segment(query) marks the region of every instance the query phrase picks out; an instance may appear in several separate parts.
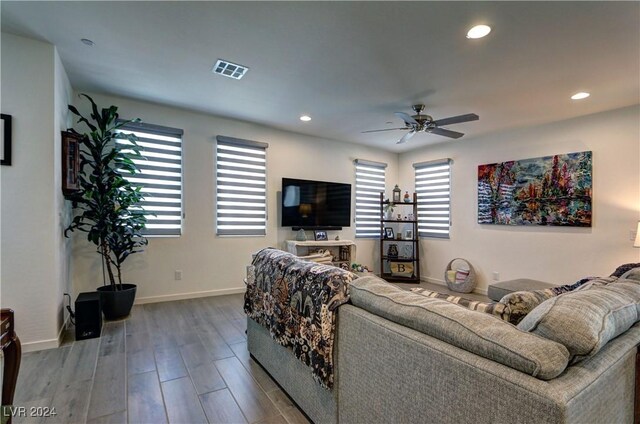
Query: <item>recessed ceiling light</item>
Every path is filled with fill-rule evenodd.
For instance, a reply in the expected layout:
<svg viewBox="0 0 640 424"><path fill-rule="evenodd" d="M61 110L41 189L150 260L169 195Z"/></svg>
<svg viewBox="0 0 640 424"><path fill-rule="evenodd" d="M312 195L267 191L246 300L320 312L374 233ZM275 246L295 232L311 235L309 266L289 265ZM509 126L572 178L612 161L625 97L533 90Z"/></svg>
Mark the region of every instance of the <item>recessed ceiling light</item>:
<svg viewBox="0 0 640 424"><path fill-rule="evenodd" d="M81 41L84 44L88 46L93 46L95 43L91 40L86 38L82 38Z"/></svg>
<svg viewBox="0 0 640 424"><path fill-rule="evenodd" d="M584 99L590 96L590 93L586 92L579 92L571 96L572 101L573 100L577 100Z"/></svg>
<svg viewBox="0 0 640 424"><path fill-rule="evenodd" d="M477 25L473 27L467 32L467 38L474 39L482 38L489 34L491 31L491 27L490 27L486 25Z"/></svg>
<svg viewBox="0 0 640 424"><path fill-rule="evenodd" d="M307 122L311 120L311 117L307 115L301 115L299 119L304 122Z"/></svg>

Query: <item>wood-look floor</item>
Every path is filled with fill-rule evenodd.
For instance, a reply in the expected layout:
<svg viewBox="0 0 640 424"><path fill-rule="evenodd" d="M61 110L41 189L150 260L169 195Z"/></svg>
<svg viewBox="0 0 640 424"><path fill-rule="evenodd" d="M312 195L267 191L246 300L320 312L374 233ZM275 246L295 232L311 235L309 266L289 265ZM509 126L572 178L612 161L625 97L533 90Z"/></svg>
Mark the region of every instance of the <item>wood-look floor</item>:
<svg viewBox="0 0 640 424"><path fill-rule="evenodd" d="M242 294L134 306L131 316L124 320L104 323L102 338L75 342L72 335L60 348L24 354L18 380L14 406L55 408L57 416L45 418L28 417L14 419L14 423L232 423L308 423L306 418L260 366L249 357L245 337L246 320L242 307Z"/></svg>

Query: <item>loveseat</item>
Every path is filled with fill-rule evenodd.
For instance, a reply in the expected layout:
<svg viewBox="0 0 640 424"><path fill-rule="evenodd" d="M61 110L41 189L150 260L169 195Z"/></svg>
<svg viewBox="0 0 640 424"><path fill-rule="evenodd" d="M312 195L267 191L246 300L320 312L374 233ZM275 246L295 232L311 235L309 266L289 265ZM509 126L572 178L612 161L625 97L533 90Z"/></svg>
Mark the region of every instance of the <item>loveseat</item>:
<svg viewBox="0 0 640 424"><path fill-rule="evenodd" d="M321 387L313 378L309 368L292 355L290 350L275 343L267 329L249 318L247 328L248 348L251 354L315 423L371 423L382 422L405 423L454 423L503 422L532 423L632 423L634 418L636 359L637 346L640 342L640 281L625 280L624 290L596 288L586 298L604 299L605 306L594 308L601 316L590 316L582 329L576 329L577 347L560 336L554 341L554 312L564 313L585 295L561 294L543 314L533 312L522 321L528 332L492 315L467 309L443 300L431 298L400 289L374 276L356 278L350 285L350 302L339 307L333 346L334 384L331 390ZM601 331L593 328L597 318L602 320ZM589 309L580 307L575 315ZM618 301L632 304L620 307Z"/></svg>

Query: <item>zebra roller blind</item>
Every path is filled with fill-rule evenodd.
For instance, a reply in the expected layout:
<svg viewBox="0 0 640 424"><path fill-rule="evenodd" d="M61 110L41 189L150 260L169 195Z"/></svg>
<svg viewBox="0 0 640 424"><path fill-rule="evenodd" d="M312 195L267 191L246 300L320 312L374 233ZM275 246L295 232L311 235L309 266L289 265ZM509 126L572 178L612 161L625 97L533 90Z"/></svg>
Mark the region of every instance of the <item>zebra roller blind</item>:
<svg viewBox="0 0 640 424"><path fill-rule="evenodd" d="M356 237L363 238L376 238L380 237L380 192L385 192L385 172L387 164L358 159L354 160L356 176L356 190L355 211Z"/></svg>
<svg viewBox="0 0 640 424"><path fill-rule="evenodd" d="M225 235L261 236L266 234L267 210L266 169L266 151L268 144L259 142L222 136L217 136L216 159L216 235Z"/></svg>
<svg viewBox="0 0 640 424"><path fill-rule="evenodd" d="M451 158L414 164L415 172L415 182L418 204L418 230L419 236L442 238L449 238L450 226L450 204L451 182L450 178Z"/></svg>
<svg viewBox="0 0 640 424"><path fill-rule="evenodd" d="M138 137L138 144L145 149L140 152L144 160L133 160L141 172L133 177L124 177L136 186L141 187L144 198L139 207L155 215L146 215L148 220L143 234L150 236L181 236L183 214L182 205L182 142L183 130L143 123L129 123L116 132L133 133ZM122 145L130 144L128 140L116 138L116 142Z"/></svg>

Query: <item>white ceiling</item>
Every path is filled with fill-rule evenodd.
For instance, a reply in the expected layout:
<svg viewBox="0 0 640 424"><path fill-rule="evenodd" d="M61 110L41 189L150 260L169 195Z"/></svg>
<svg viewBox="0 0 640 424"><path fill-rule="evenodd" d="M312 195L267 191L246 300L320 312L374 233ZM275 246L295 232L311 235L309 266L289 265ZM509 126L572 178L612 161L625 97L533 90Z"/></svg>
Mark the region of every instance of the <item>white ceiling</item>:
<svg viewBox="0 0 640 424"><path fill-rule="evenodd" d="M640 103L640 2L92 2L17 2L1 1L1 30L42 40L56 45L74 88L117 95L191 109L306 134L369 145L400 152L439 142L465 143L469 138L506 128L535 125ZM419 102L426 104L426 111L436 119L474 112L481 120L448 127L468 134L457 141L429 134L418 134L406 145L395 145L403 131L361 135L364 130L401 126L393 111L411 112L410 105ZM250 67L250 72L240 81L214 75L209 71L219 57ZM493 32L482 40L465 39L467 29L480 22L492 26ZM582 90L592 92L591 98L578 102L569 100L571 94ZM306 124L298 120L300 114L310 114L314 120ZM92 48L79 42L84 37L96 42Z"/></svg>

